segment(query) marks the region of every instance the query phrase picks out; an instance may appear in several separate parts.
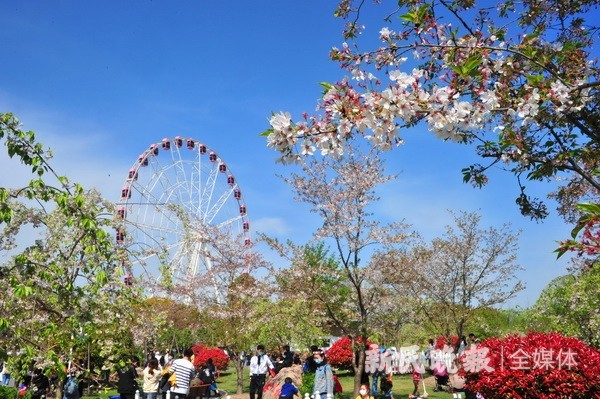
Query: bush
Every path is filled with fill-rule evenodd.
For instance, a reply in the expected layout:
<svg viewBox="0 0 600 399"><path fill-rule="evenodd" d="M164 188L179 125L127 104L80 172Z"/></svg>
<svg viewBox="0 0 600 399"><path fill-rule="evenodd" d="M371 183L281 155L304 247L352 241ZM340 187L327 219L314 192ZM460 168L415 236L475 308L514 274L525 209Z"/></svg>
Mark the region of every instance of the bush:
<svg viewBox="0 0 600 399"><path fill-rule="evenodd" d="M223 371L228 368L229 361L229 357L222 349L216 348L210 348L200 344L198 344L194 346L193 345L192 350L194 354L194 366L198 369L204 365L209 358L212 358L214 364L217 369Z"/></svg>
<svg viewBox="0 0 600 399"><path fill-rule="evenodd" d="M18 390L16 388L3 386L4 385L0 385L0 399L17 399L18 394Z"/></svg>
<svg viewBox="0 0 600 399"><path fill-rule="evenodd" d="M487 363L494 371L472 369L465 373L467 389L480 393L487 399L522 398L539 398L548 399L569 398L588 399L597 398L600 391L600 353L577 339L567 337L554 333L530 333L525 336L512 335L502 339L496 338L488 339L478 345L476 350L479 355L487 347L489 351L486 356ZM469 352L459 358L464 367L468 362Z"/></svg>
<svg viewBox="0 0 600 399"><path fill-rule="evenodd" d="M305 393L313 394L313 390L315 375L315 373L306 372L308 373L302 373L302 384L299 388L300 393L302 398L304 397Z"/></svg>
<svg viewBox="0 0 600 399"><path fill-rule="evenodd" d="M332 366L340 369L351 370L353 358L354 348L352 348L352 341L350 337L345 336L334 342L334 344L328 349L326 354L328 362ZM367 339L367 346L373 344L372 341ZM362 342L362 339L358 338L356 342Z"/></svg>
<svg viewBox="0 0 600 399"><path fill-rule="evenodd" d="M455 348L458 342L459 338L456 336L450 336L450 337L449 341L448 338L442 335L436 339L435 344L435 349L438 350L443 350L445 345L446 345L452 348Z"/></svg>

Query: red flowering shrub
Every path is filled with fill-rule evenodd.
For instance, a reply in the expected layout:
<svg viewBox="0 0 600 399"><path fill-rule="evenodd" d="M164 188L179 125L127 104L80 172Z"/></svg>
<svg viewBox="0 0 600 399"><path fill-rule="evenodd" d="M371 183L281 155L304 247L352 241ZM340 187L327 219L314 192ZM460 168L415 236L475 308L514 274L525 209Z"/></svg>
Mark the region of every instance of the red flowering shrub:
<svg viewBox="0 0 600 399"><path fill-rule="evenodd" d="M458 341L458 337L454 336L450 336L451 343L449 343L448 339L444 336L440 336L436 339L435 344L435 349L438 350L442 350L446 344L450 347L455 347Z"/></svg>
<svg viewBox="0 0 600 399"><path fill-rule="evenodd" d="M327 351L326 356L328 361L331 366L336 368L343 369L352 369L353 353L352 342L351 338L345 336L334 342L334 343ZM373 342L367 339L367 345L371 345ZM358 342L362 342L362 339L357 339Z"/></svg>
<svg viewBox="0 0 600 399"><path fill-rule="evenodd" d="M496 338L488 339L478 345L474 352L467 352L459 359L465 372L466 382L465 388L482 394L486 399L525 398L539 398L548 399L571 398L585 399L598 398L600 394L600 352L586 345L579 340L554 333L530 333L525 336L512 335L502 339ZM487 372L486 368L494 368Z"/></svg>
<svg viewBox="0 0 600 399"><path fill-rule="evenodd" d="M196 368L197 369L201 368L206 362L210 358L212 358L214 364L218 370L227 370L229 363L229 357L222 349L216 348L210 348L200 344L197 344L191 348L194 354L194 358L193 363Z"/></svg>

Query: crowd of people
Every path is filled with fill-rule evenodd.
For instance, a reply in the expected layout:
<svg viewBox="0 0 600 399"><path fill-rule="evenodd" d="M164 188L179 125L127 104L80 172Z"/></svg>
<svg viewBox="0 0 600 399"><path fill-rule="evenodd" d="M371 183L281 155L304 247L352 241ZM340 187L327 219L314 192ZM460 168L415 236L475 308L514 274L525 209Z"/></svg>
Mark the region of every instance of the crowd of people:
<svg viewBox="0 0 600 399"><path fill-rule="evenodd" d="M139 373L140 363L138 357L132 357L127 365L117 370L117 389L120 399L177 399L219 397L225 391L219 391L216 382L217 370L211 358L201 365L199 370L194 366L192 349L184 349L180 358L175 359L171 351L149 353ZM311 388L311 398L316 399L328 399L342 391L341 385L327 359L325 352L315 346L302 358L285 344L276 354L267 354L264 345L258 344L253 355L241 356L250 373L249 392L249 399L262 399L264 389L268 376L276 376L282 369L296 365L302 365L302 374L310 373L314 375L314 382ZM435 347L435 342L429 339L429 344L424 353L425 362L429 367L419 363L413 364L412 377L414 388L409 398L420 398L424 374L429 371L435 378L436 389L450 386L448 369L438 362L434 363L431 357ZM368 375L363 372L358 399L372 399L376 397L392 399L392 371L378 370ZM55 374L49 379L42 370L36 367L21 385L21 389L29 390L32 399L45 399L46 395L60 384ZM63 399L80 399L83 395L83 388L78 379L77 370L73 367L68 370L67 378L62 382ZM291 399L300 393L291 378L286 378L281 388L280 399ZM458 355L465 351L469 345L477 345L478 339L471 333L468 340L463 335L457 344ZM5 362L2 368L2 383L7 386L10 376Z"/></svg>
<svg viewBox="0 0 600 399"><path fill-rule="evenodd" d="M342 393L342 387L332 367L328 362L325 352L316 346L312 346L309 353L302 359L299 355L291 351L289 346L284 346L281 355L267 356L263 345L258 345L256 354L249 359L250 373L250 399L262 399L263 388L268 374L275 375L283 368L295 365L302 365L302 373L314 375L312 387L309 388L313 399L319 399L334 398L336 393ZM381 372L372 374L373 384L369 384L369 378L367 374L363 374L364 383L361 387L362 396L371 397L379 391L380 397L392 399L392 373ZM298 388L294 386L290 378L286 378L285 382L282 387L279 399L293 399L293 396L298 394ZM282 364L279 369L276 364Z"/></svg>

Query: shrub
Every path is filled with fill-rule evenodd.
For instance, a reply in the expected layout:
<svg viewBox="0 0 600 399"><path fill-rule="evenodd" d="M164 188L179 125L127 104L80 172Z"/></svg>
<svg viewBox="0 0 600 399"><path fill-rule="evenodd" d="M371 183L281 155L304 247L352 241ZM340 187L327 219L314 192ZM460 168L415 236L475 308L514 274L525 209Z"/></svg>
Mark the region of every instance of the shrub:
<svg viewBox="0 0 600 399"><path fill-rule="evenodd" d="M194 354L194 366L198 369L202 367L206 362L211 357L215 366L218 370L227 370L229 362L229 357L222 349L216 348L210 348L200 344L198 344L194 346L193 345L192 350Z"/></svg>
<svg viewBox="0 0 600 399"><path fill-rule="evenodd" d="M299 388L300 393L304 398L305 393L313 394L313 390L315 375L315 373L303 373L302 378L302 383L300 387Z"/></svg>
<svg viewBox="0 0 600 399"><path fill-rule="evenodd" d="M353 356L354 348L352 348L352 341L350 337L345 336L334 342L334 344L328 349L326 354L329 364L333 367L350 370L352 367ZM367 339L367 346L372 344L373 342ZM362 342L362 339L358 338L356 342Z"/></svg>
<svg viewBox="0 0 600 399"><path fill-rule="evenodd" d="M458 343L459 338L456 336L450 336L450 340L446 337L442 335L436 339L435 344L435 349L437 350L441 350L443 349L445 345L447 345L452 348L455 348L457 343Z"/></svg>
<svg viewBox="0 0 600 399"><path fill-rule="evenodd" d="M465 372L466 388L472 391L481 393L486 399L523 398L540 398L547 399L570 398L586 399L597 398L600 391L600 353L575 338L565 337L556 333L530 333L525 336L512 335L502 339L496 338L488 339L478 345L476 351L480 355L487 347L489 351L486 356L487 365L495 371L478 370L474 368ZM463 365L468 363L469 352L459 358Z"/></svg>
<svg viewBox="0 0 600 399"><path fill-rule="evenodd" d="M0 399L17 399L18 394L18 390L16 388L0 385Z"/></svg>

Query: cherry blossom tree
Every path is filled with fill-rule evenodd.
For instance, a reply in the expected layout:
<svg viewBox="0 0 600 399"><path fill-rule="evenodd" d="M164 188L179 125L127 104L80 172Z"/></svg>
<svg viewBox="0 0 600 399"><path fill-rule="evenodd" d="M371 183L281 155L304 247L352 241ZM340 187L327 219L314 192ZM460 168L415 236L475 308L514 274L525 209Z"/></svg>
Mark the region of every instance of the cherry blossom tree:
<svg viewBox="0 0 600 399"><path fill-rule="evenodd" d="M301 173L292 173L290 178L283 178L291 187L296 196L296 200L311 205L311 211L319 215L322 223L313 236L316 242L329 241L333 247L333 259L327 253L314 256L316 251L308 251L291 243L285 245L275 240L268 240L273 248L292 262L291 274L304 269L305 286L316 288L305 294L320 303L319 309L325 312L329 322L345 335L351 336L355 340L358 358L354 363L355 379L354 383L355 393L359 390L365 359L364 343L371 333L369 316L377 302L375 296L376 291L369 283L369 276L373 271L362 259L369 256L368 249L385 246L390 248L403 244L409 235L406 231L407 226L399 222L384 225L374 219L368 207L378 200L374 189L380 184L390 181L394 177L385 175L383 163L376 148L367 153L360 152L358 148L347 144L343 157L312 159L303 165Z"/></svg>
<svg viewBox="0 0 600 399"><path fill-rule="evenodd" d="M387 284L403 296L410 295L414 303L426 316L434 331L447 336L454 334L459 337L464 334L464 326L472 317L475 310L498 306L513 298L515 294L524 288L522 283L518 281L515 274L521 267L515 262L518 234L512 232L508 224L498 228L480 228L481 217L476 213L465 213L455 214L455 226L446 226L446 232L442 237L434 239L428 244L417 242L408 251L397 251L379 252L375 257L379 266L379 272L387 276Z"/></svg>
<svg viewBox="0 0 600 399"><path fill-rule="evenodd" d="M63 373L68 363L74 362L81 368L87 368L86 360L90 352L111 362L124 345L131 342L131 334L127 327L132 317L132 306L137 300L137 290L123 284L118 253L111 235L113 207L94 190L87 191L80 185L72 183L53 169L49 161L51 154L36 141L34 132L23 132L17 119L12 114L0 114L0 137L7 148L8 155L31 167L32 177L26 187L0 188L0 249L4 255L0 267L2 278L0 310L1 347L19 351L22 368L14 372L24 373L34 363Z"/></svg>
<svg viewBox="0 0 600 399"><path fill-rule="evenodd" d="M153 296L137 304L134 309L136 316L135 322L131 326L131 330L136 331L134 343L137 347L144 348L144 354L150 350L162 350L178 348L188 348L199 342L207 345L214 346L217 339L212 323L203 315L195 304L188 304L176 301L171 298Z"/></svg>
<svg viewBox="0 0 600 399"><path fill-rule="evenodd" d="M484 162L465 166L462 170L465 182L481 187L487 183L490 167L502 168L513 173L520 190L517 202L523 214L535 218L542 218L549 214L545 202L526 193L525 180L559 181L558 189L548 194L558 200L560 213L571 223L579 217L574 203L585 201L597 202L600 186L598 177L600 132L598 125L599 71L594 51L598 30L593 17L599 4L592 0L565 2L550 0L519 2L512 0L499 1L495 4L470 0L447 1L403 0L394 3L378 32L379 46L365 48L374 36L362 23L365 15L377 11L366 0L341 0L335 13L346 21L345 41L340 48L333 48L330 55L348 74L336 83L323 83L324 93L317 106L318 113L295 119L287 112L273 113L266 133L268 146L278 151L282 162L295 162L316 152L326 155L343 154L345 140L361 135L375 147L386 150L403 142L402 129L423 125L442 140L471 145Z"/></svg>
<svg viewBox="0 0 600 399"><path fill-rule="evenodd" d="M271 278L271 266L255 248L252 243L247 244L242 236L236 237L216 227L206 226L203 236L206 241L202 247L206 249L202 255L210 259L211 269L205 274L191 276L187 279L170 287L168 291L186 299L188 303L196 306L203 316L203 322L213 328L219 340L218 345L227 349L229 355L235 364L237 376L237 392L242 394L243 384L243 370L242 353L257 344L261 324L264 314L260 311L266 308L265 304L270 302L270 295L274 290Z"/></svg>
<svg viewBox="0 0 600 399"><path fill-rule="evenodd" d="M220 346L225 347L236 368L236 383L238 395L243 392L244 381L243 376L245 355L249 349L256 346L263 318L268 317L263 311L265 303L269 302L270 289L268 284L264 284L258 279L247 273L243 273L235 278L230 284L226 302L209 309L208 316L220 321L219 335L222 341Z"/></svg>

